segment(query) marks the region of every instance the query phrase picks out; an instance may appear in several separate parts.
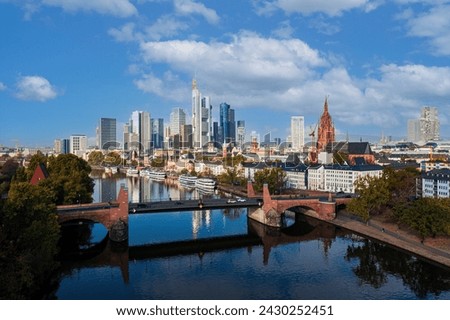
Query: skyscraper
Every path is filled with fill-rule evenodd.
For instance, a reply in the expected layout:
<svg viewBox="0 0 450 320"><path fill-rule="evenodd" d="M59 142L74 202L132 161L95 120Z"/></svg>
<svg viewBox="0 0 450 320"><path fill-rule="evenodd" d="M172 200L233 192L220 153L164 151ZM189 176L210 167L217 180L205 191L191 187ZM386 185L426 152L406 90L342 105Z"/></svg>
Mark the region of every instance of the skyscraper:
<svg viewBox="0 0 450 320"><path fill-rule="evenodd" d="M210 98L206 97L202 98L201 94L197 86L197 83L195 79L193 79L192 84L192 119L193 141L193 148L200 148L204 146L211 140L211 124L211 112L212 108Z"/></svg>
<svg viewBox="0 0 450 320"><path fill-rule="evenodd" d="M116 119L114 118L102 118L100 119L99 130L99 146L98 146L100 149L107 150L111 148L117 148L118 144L117 145L116 132Z"/></svg>
<svg viewBox="0 0 450 320"><path fill-rule="evenodd" d="M422 139L424 142L432 140L439 140L440 134L440 125L438 115L438 111L436 107L431 107L427 106L422 108L421 112L421 116L419 120L420 122L420 128Z"/></svg>
<svg viewBox="0 0 450 320"><path fill-rule="evenodd" d="M149 151L151 147L151 128L150 113L143 111L134 111L131 115L130 122L124 126L124 142L128 148L125 150L130 150L137 151L139 155L143 155ZM127 139L125 142L125 138Z"/></svg>
<svg viewBox="0 0 450 320"><path fill-rule="evenodd" d="M239 147L243 147L243 146L245 142L245 121L241 120L238 120L237 123L237 142Z"/></svg>
<svg viewBox="0 0 450 320"><path fill-rule="evenodd" d="M201 140L202 134L201 132L202 128L202 120L201 99L201 95L199 90L197 86L197 81L193 78L192 85L192 119L193 141L193 148L199 148L203 145Z"/></svg>
<svg viewBox="0 0 450 320"><path fill-rule="evenodd" d="M161 117L157 119L151 119L152 137L152 143L154 148L161 148L163 147L164 137L164 121Z"/></svg>
<svg viewBox="0 0 450 320"><path fill-rule="evenodd" d="M430 107L426 106L421 109L421 116L417 119L408 119L408 140L412 142L419 143L423 143L434 140L439 140L440 134L440 125L438 115L438 111L436 107Z"/></svg>
<svg viewBox="0 0 450 320"><path fill-rule="evenodd" d="M170 135L182 134L181 133L181 127L186 124L186 114L182 108L173 108L171 113L170 114Z"/></svg>
<svg viewBox="0 0 450 320"><path fill-rule="evenodd" d="M236 131L235 114L234 109L231 109L229 104L225 103L220 103L220 111L219 134L219 143L228 143L236 141Z"/></svg>
<svg viewBox="0 0 450 320"><path fill-rule="evenodd" d="M302 151L305 143L304 138L304 117L302 116L292 116L291 119L291 135L292 149L299 151Z"/></svg>
<svg viewBox="0 0 450 320"><path fill-rule="evenodd" d="M418 119L409 119L407 123L407 130L408 130L407 134L408 138L408 141L415 143L421 141L421 137L420 122Z"/></svg>

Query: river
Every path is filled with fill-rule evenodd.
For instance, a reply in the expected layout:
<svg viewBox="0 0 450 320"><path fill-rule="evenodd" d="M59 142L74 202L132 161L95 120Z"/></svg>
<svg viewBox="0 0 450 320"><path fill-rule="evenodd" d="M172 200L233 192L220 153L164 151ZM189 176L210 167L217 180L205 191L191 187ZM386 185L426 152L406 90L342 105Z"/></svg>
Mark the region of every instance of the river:
<svg viewBox="0 0 450 320"><path fill-rule="evenodd" d="M130 215L128 246L118 246L108 241L105 228L98 224L69 225L63 228L64 249L59 280L54 296L59 299L215 299L334 299L450 299L450 273L447 269L431 264L411 255L320 221L297 214L288 219L286 228L281 230L269 228L247 219L247 208L229 210L211 210ZM206 195L142 178L120 178L104 179L96 178L94 201L110 201L117 193L122 183L128 186L130 201L157 201L170 198L176 200L220 195Z"/></svg>

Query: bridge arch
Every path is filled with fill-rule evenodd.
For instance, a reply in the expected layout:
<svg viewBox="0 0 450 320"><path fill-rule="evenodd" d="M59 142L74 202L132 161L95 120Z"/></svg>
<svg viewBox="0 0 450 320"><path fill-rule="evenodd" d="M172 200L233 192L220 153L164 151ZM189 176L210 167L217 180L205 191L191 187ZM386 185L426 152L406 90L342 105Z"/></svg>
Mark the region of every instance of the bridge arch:
<svg viewBox="0 0 450 320"><path fill-rule="evenodd" d="M119 242L126 240L128 237L128 192L126 188L122 187L115 203L86 204L84 205L58 206L57 210L58 216L58 222L61 224L71 221L84 220L88 220L102 224L108 230L110 239L114 241Z"/></svg>

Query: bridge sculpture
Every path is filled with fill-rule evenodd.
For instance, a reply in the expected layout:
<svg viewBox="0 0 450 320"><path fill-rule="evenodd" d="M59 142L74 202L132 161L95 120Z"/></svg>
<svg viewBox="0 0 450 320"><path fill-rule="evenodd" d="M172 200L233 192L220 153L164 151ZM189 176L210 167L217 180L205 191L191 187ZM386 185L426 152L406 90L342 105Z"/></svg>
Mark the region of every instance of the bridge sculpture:
<svg viewBox="0 0 450 320"><path fill-rule="evenodd" d="M333 220L336 216L337 206L348 202L352 199L346 198L341 198L333 199L329 193L328 198L321 198L317 197L311 198L281 198L274 199L270 194L267 184L264 183L262 199L263 205L259 208L249 208L248 217L265 225L278 228L282 226L284 212L290 208L299 207L305 209L308 215L325 221ZM247 197L252 198L257 197L252 184L250 180L247 185Z"/></svg>

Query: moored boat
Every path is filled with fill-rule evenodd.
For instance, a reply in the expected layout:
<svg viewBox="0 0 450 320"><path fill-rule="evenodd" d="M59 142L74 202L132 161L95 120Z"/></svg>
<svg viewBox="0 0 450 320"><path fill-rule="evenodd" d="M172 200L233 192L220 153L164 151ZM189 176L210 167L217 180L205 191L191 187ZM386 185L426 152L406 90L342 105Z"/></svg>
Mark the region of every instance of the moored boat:
<svg viewBox="0 0 450 320"><path fill-rule="evenodd" d="M215 187L216 187L216 183L213 179L207 178L198 178L195 182L195 187L206 191L214 191Z"/></svg>
<svg viewBox="0 0 450 320"><path fill-rule="evenodd" d="M148 176L153 180L164 180L166 177L166 172L162 171L150 170Z"/></svg>
<svg viewBox="0 0 450 320"><path fill-rule="evenodd" d="M129 176L138 176L139 174L139 170L133 167L131 167L126 171L126 175Z"/></svg>
<svg viewBox="0 0 450 320"><path fill-rule="evenodd" d="M187 174L184 174L179 176L179 181L181 186L191 188L195 187L196 182L197 178L196 176L192 176Z"/></svg>

